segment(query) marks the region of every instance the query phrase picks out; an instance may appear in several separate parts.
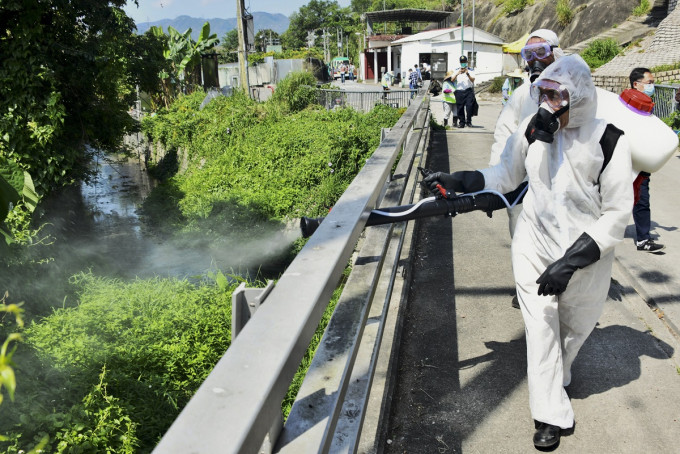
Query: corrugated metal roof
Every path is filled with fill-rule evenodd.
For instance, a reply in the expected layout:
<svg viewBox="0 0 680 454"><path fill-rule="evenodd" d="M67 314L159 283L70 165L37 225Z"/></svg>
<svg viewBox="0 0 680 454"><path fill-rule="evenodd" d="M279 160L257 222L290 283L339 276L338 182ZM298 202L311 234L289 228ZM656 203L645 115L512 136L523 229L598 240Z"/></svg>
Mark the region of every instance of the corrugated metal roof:
<svg viewBox="0 0 680 454"><path fill-rule="evenodd" d="M394 22L398 21L419 22L440 22L446 19L452 12L415 9L396 9L394 10L376 11L364 13L363 17L372 22Z"/></svg>

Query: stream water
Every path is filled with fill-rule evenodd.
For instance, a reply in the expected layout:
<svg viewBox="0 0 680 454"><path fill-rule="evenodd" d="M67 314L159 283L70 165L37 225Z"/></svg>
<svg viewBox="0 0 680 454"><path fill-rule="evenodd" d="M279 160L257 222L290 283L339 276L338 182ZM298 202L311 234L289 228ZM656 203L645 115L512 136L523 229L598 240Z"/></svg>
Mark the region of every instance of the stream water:
<svg viewBox="0 0 680 454"><path fill-rule="evenodd" d="M156 185L145 170L141 160L120 155L111 155L96 151L92 164L93 178L62 192L45 204L44 220L50 224L48 230L58 243L58 261L69 268L92 271L99 274L122 278L161 276L187 277L198 276L218 269L227 274L255 276L259 270L267 269L271 277L281 265L281 260L299 234L294 229L281 226L272 230L259 232L257 238L247 244L240 240L221 239L218 244L198 240L189 244L185 240L181 244L170 239L162 239L152 233L145 225L139 209L142 203Z"/></svg>

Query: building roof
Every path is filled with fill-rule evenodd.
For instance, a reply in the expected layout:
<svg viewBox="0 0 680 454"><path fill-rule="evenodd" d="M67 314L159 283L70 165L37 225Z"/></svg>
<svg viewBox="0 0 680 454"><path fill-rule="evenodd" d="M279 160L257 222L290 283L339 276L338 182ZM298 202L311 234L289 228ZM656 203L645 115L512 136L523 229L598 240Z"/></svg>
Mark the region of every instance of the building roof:
<svg viewBox="0 0 680 454"><path fill-rule="evenodd" d="M399 39L393 42L393 44L402 44L402 43L433 39L445 34L449 34L451 32L455 30L460 29L460 27L454 27L450 28L440 29L426 31L422 32Z"/></svg>
<svg viewBox="0 0 680 454"><path fill-rule="evenodd" d="M392 44L402 44L411 42L432 40L430 41L435 42L460 41L461 26L449 28L425 31L393 41ZM500 37L475 27L475 42L490 44L502 45L503 41ZM465 41L472 41L472 31L473 27L469 26L465 26L463 30L463 37Z"/></svg>
<svg viewBox="0 0 680 454"><path fill-rule="evenodd" d="M440 22L448 18L451 12L443 11L426 10L416 9L397 9L393 10L375 11L364 13L361 17L371 22L395 22L399 21L416 22Z"/></svg>

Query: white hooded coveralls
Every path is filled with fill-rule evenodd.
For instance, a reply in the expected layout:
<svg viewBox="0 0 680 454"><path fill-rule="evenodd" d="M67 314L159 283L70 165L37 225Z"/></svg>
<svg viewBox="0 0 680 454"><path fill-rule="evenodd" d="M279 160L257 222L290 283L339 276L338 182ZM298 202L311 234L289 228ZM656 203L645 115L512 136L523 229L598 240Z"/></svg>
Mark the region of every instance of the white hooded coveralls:
<svg viewBox="0 0 680 454"><path fill-rule="evenodd" d="M526 118L508 141L498 164L481 171L485 179L485 188L505 193L515 189L527 176L529 184L512 242L512 259L517 292L525 324L531 413L535 420L568 429L574 425L574 414L564 387L571 382L571 366L580 348L593 329L600 315L609 289L615 245L622 241L633 204L630 152L625 134L620 137L610 162L602 172L604 156L599 142L607 122L595 118L596 98L589 68L578 55L561 58L546 69L538 78L553 80L566 86L570 96L569 122L566 127L557 131L551 144L539 141L529 145L524 133L531 118ZM558 296L538 296L536 280L550 264L558 260L584 231L596 242L600 250L600 260L574 273L564 293Z"/></svg>

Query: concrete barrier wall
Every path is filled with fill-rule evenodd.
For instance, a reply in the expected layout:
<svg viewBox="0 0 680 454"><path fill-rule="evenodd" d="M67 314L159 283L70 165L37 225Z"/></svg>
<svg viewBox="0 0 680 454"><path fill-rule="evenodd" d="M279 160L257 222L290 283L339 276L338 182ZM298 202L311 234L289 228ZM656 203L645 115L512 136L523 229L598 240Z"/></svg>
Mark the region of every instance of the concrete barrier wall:
<svg viewBox="0 0 680 454"><path fill-rule="evenodd" d="M620 93L625 89L630 88L630 84L628 76L603 76L593 75L593 81L596 86L615 93ZM680 68L672 70L654 73L655 79L655 83L663 85L677 84L680 80Z"/></svg>

